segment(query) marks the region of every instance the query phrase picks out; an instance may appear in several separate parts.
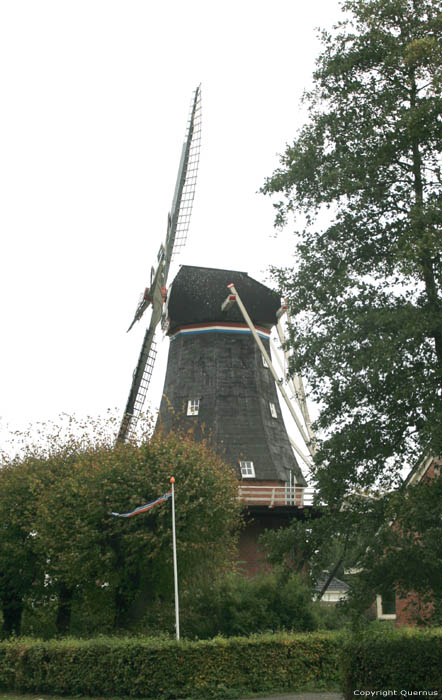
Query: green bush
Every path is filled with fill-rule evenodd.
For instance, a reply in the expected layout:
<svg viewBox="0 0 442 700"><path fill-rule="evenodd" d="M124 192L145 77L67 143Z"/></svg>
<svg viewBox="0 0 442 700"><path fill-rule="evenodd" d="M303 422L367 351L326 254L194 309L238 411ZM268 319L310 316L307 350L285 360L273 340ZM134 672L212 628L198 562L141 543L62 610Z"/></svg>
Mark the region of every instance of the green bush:
<svg viewBox="0 0 442 700"><path fill-rule="evenodd" d="M318 610L318 604L312 602L310 588L296 575L285 576L279 572L265 573L250 579L241 575L227 572L215 579L208 576L206 580L199 578L180 588L181 635L189 639L209 639L219 635L229 637L280 631L292 631L297 632L338 629L343 624L338 624L335 611ZM112 634L113 612L112 592L108 591L99 591L101 599L98 603L86 596L72 600L71 633L74 637L90 638L102 634ZM22 626L22 634L48 640L57 636L55 621L57 600L47 600L41 603L30 601L25 607ZM174 632L175 616L173 599L156 597L130 632L150 636Z"/></svg>
<svg viewBox="0 0 442 700"><path fill-rule="evenodd" d="M442 629L425 631L412 628L395 629L384 627L382 623L372 625L359 637L355 635L346 642L344 649L344 670L345 698L354 700L356 691L390 691L400 696L406 692L425 691L429 694L442 691Z"/></svg>
<svg viewBox="0 0 442 700"><path fill-rule="evenodd" d="M350 618L344 607L339 603L331 603L319 601L316 601L313 606L313 612L316 630L336 630L346 628L350 623Z"/></svg>
<svg viewBox="0 0 442 700"><path fill-rule="evenodd" d="M185 636L191 639L207 639L220 635L225 637L242 636L273 631L291 631L302 632L316 629L310 590L299 577L293 574L287 578L277 573L265 573L251 578L247 578L238 574L227 574L197 589L190 590L182 599L182 629Z"/></svg>
<svg viewBox="0 0 442 700"><path fill-rule="evenodd" d="M100 634L112 634L113 630L114 616L113 592L107 588L101 590L97 589L74 595L71 612L70 635L77 637L95 637ZM45 599L26 599L22 619L21 632L22 636L36 637L42 639L51 639L59 636L56 627L56 618L58 602L55 596L49 597ZM173 624L169 627L173 631Z"/></svg>
<svg viewBox="0 0 442 700"><path fill-rule="evenodd" d="M336 687L339 681L339 659L343 640L336 634L305 634L301 635L266 635L249 638L218 639L194 642L136 638L127 639L105 638L90 640L69 640L45 642L27 639L0 643L0 689L9 691L69 695L152 697L156 700L176 698L220 698L248 692L264 692L301 689L305 687L326 688Z"/></svg>

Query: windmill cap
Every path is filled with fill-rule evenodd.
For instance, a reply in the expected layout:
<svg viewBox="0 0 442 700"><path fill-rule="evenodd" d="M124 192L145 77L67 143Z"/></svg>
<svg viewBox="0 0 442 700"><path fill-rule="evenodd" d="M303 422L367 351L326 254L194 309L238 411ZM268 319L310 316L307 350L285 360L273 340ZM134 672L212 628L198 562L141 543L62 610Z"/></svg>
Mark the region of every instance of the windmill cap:
<svg viewBox="0 0 442 700"><path fill-rule="evenodd" d="M227 287L233 284L254 323L268 329L275 325L280 304L280 298L278 294L263 284L252 278L245 272L230 270L183 265L172 283L169 300L168 309L170 320L169 332L173 332L177 327L187 324L224 321L243 323L244 319L238 307L234 305L229 310L224 312L221 308L228 292Z"/></svg>

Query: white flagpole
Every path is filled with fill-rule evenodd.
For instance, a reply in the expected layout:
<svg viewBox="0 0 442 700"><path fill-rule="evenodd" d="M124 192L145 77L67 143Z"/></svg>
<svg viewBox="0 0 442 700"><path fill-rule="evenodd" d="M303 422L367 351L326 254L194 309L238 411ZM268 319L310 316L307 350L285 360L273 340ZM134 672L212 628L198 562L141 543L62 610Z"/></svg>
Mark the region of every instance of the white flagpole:
<svg viewBox="0 0 442 700"><path fill-rule="evenodd" d="M174 477L171 477L170 482L172 486L172 527L173 549L174 580L175 600L175 607L176 629L176 637L178 641L180 639L179 618L179 609L178 586L177 558L176 549L176 539L175 516L175 504L174 485L175 481Z"/></svg>

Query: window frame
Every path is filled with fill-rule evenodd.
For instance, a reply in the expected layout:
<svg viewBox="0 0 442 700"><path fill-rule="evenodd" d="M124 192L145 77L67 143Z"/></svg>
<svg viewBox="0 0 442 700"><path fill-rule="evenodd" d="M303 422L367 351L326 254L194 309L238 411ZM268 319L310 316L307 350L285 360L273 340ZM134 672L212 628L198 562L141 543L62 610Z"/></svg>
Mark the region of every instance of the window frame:
<svg viewBox="0 0 442 700"><path fill-rule="evenodd" d="M397 612L391 613L383 613L383 606L382 595L377 594L376 599L376 605L377 619L382 620L397 620ZM396 604L395 607L396 609Z"/></svg>
<svg viewBox="0 0 442 700"><path fill-rule="evenodd" d="M249 460L239 460L239 463L241 474L242 479L255 478L255 470L253 461ZM250 470L251 473L246 473L242 470Z"/></svg>
<svg viewBox="0 0 442 700"><path fill-rule="evenodd" d="M200 406L200 399L198 398L196 399L189 399L187 403L187 416L195 416L199 414Z"/></svg>

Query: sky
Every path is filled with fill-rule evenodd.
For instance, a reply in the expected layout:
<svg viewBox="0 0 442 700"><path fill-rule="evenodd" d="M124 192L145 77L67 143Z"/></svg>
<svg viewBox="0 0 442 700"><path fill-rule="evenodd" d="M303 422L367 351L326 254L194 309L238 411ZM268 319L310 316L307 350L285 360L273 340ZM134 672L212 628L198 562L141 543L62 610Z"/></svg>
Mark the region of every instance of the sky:
<svg viewBox="0 0 442 700"><path fill-rule="evenodd" d="M189 1L169 0L2 0L0 7L0 241L0 331L2 336L0 371L0 437L38 421L55 420L60 413L101 416L109 409L123 412L149 315L126 333L164 237L193 90L202 84L202 144L198 180L187 245L176 263L243 270L264 283L268 277L267 266L291 264L293 253L292 225L275 239L272 200L257 192L279 163L279 156L306 119L306 110L300 103L303 91L311 86L311 76L320 45L315 27L329 28L342 18L338 0L281 0ZM159 404L167 358L168 338L162 338L149 400L153 408Z"/></svg>

